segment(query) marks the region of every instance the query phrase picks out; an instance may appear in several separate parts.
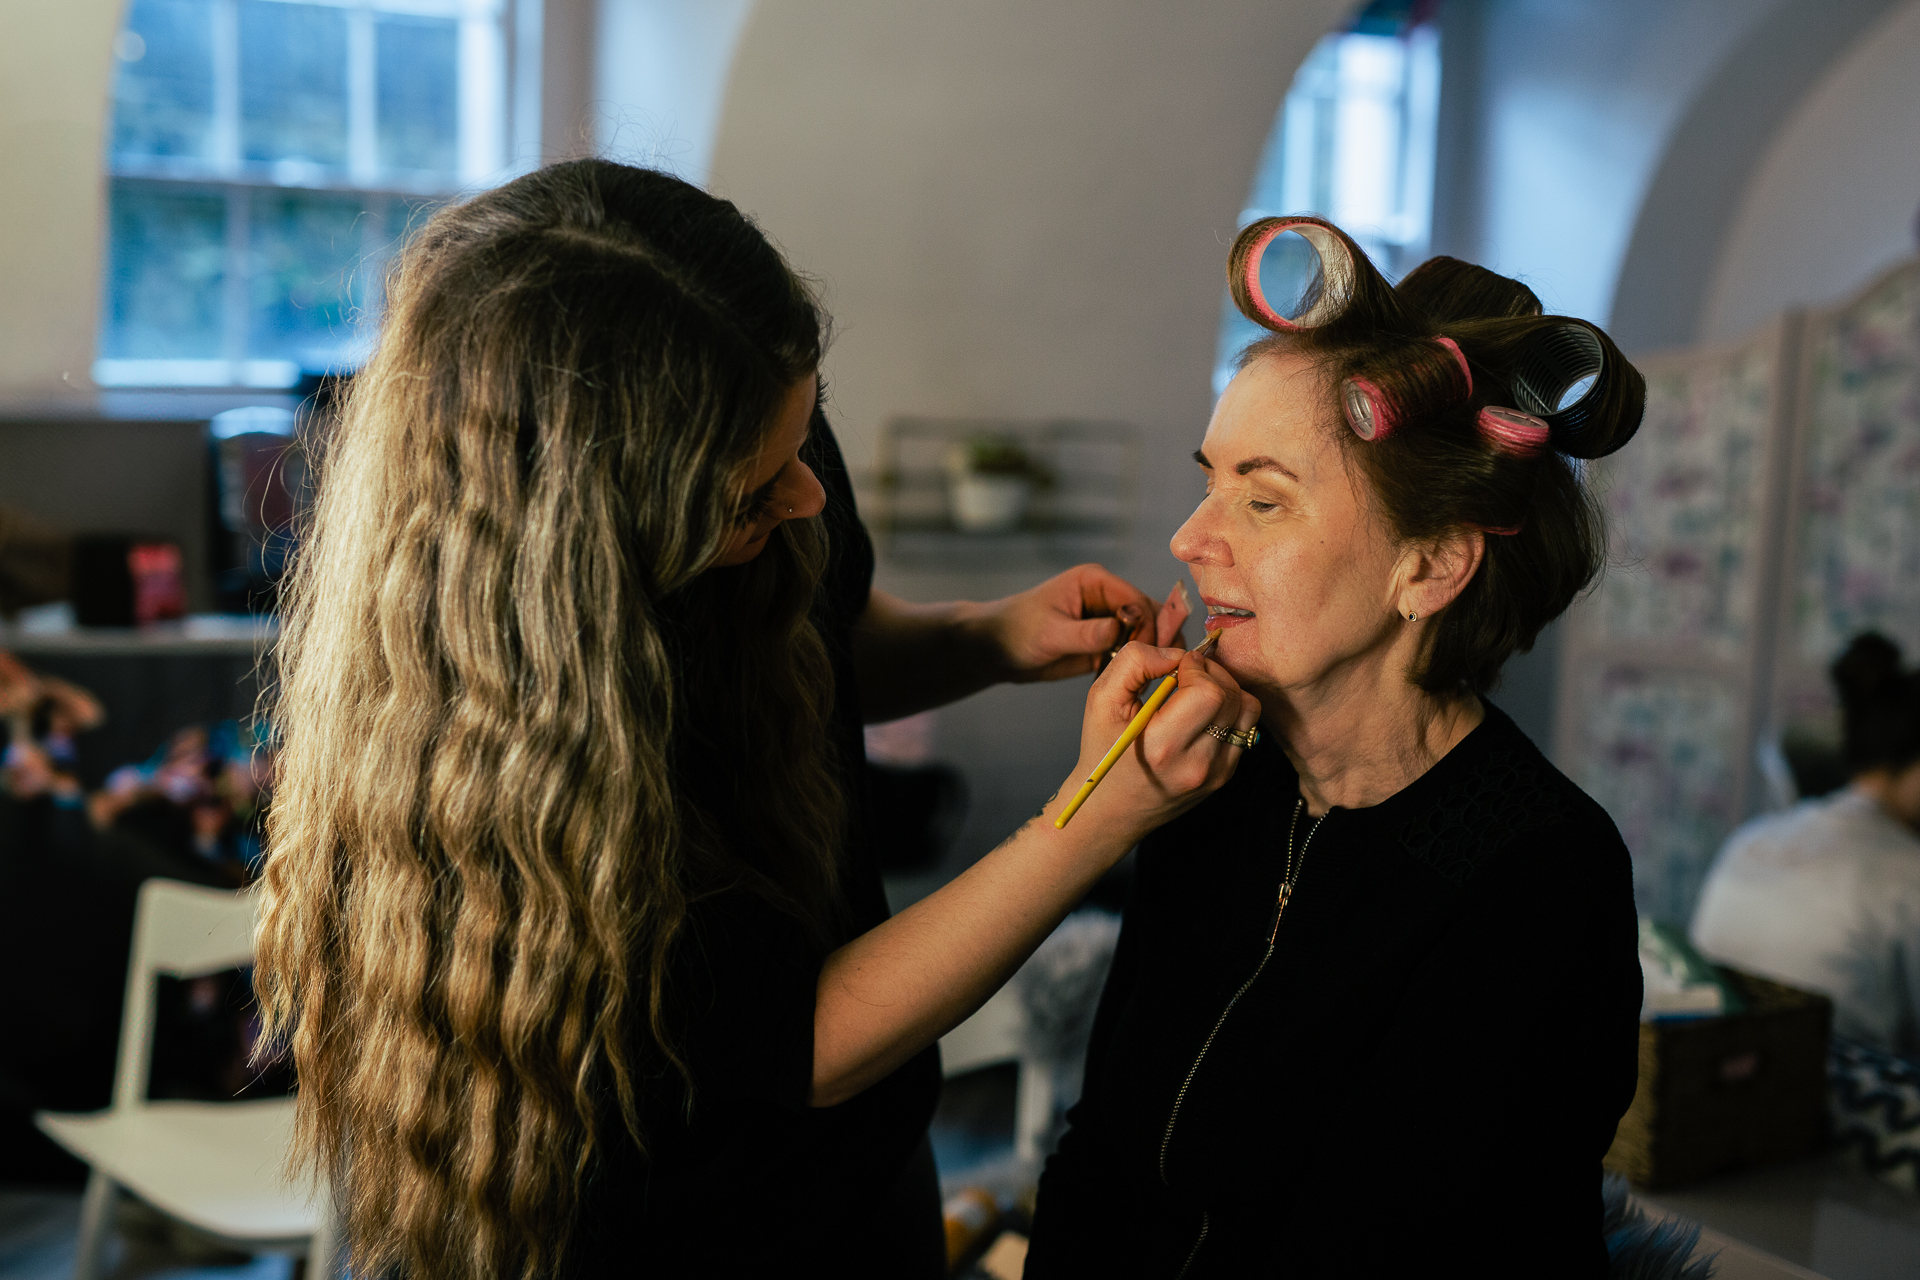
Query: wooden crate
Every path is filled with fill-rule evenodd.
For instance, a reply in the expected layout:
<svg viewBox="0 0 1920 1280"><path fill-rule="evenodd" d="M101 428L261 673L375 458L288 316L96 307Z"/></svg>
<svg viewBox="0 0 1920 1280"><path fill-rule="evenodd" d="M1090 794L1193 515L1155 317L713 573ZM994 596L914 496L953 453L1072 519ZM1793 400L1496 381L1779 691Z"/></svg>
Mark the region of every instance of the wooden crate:
<svg viewBox="0 0 1920 1280"><path fill-rule="evenodd" d="M1747 1011L1737 1016L1644 1023L1640 1026L1638 1086L1632 1105L1620 1123L1604 1164L1644 1188L1672 1187L1741 1168L1800 1157L1818 1149L1826 1135L1826 1065L1832 1006L1828 998L1724 967L1720 970L1746 999Z"/></svg>

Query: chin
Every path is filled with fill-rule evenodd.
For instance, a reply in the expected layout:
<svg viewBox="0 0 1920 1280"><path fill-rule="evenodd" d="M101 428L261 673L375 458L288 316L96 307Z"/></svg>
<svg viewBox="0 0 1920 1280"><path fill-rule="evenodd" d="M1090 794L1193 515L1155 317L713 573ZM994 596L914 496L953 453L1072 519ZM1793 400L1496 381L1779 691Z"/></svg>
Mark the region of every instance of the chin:
<svg viewBox="0 0 1920 1280"><path fill-rule="evenodd" d="M757 558L765 549L770 541L772 532L770 528L766 533L736 548L728 550L715 562L715 567L734 567L748 563Z"/></svg>

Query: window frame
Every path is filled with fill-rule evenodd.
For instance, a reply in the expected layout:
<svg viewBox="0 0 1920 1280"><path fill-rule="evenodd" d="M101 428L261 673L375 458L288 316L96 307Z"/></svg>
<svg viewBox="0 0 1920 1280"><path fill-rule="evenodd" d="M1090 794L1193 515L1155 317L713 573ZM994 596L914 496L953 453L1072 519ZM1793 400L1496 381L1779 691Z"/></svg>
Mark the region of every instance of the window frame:
<svg viewBox="0 0 1920 1280"><path fill-rule="evenodd" d="M246 161L242 150L240 0L207 0L211 24L212 98L207 154L195 156L144 155L117 151L118 76L131 4L115 37L115 89L103 142L105 223L102 241L101 307L92 380L110 390L291 389L303 373L296 361L258 357L249 350L249 332L255 317L250 239L255 204L266 192L335 192L365 199L371 215L360 217L358 245L341 259L356 311L379 306L380 264L406 228L392 217L394 210L486 187L533 166L509 157L538 158L541 0L251 0L344 11L346 21L347 163L335 167L299 161ZM221 283L221 352L203 359L105 357L116 278L112 199L124 183L222 195L226 201ZM379 163L376 23L387 16L426 17L456 22L454 166L445 172L383 167Z"/></svg>

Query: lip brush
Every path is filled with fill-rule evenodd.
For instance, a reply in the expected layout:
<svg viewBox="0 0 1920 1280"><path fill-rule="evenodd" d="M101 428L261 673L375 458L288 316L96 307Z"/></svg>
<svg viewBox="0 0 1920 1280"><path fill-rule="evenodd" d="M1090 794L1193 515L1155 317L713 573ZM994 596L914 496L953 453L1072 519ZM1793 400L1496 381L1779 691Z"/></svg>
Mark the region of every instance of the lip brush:
<svg viewBox="0 0 1920 1280"><path fill-rule="evenodd" d="M1149 721L1171 695L1177 684L1177 674L1166 678L1158 689L1152 694L1055 821L1055 829L1062 829L1074 815L1113 766L1145 729ZM1203 656L1219 639L1223 629L1215 631L1188 653L1193 656Z"/></svg>

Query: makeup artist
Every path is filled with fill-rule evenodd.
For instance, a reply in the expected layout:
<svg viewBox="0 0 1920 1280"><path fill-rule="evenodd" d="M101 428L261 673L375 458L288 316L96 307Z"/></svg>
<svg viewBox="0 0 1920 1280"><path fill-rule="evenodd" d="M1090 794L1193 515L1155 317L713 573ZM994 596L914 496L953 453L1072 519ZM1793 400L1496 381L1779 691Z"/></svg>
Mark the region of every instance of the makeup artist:
<svg viewBox="0 0 1920 1280"><path fill-rule="evenodd" d="M1000 680L1076 675L1124 637L1113 614L1150 603L1113 576L1089 566L995 605L910 606L871 591L872 555L818 400L823 319L808 289L735 206L664 174L585 159L543 169L435 214L398 260L382 335L331 441L279 645L278 767L255 977L270 1035L288 1043L299 1072L298 1158L328 1176L358 1274L452 1280L562 1274L944 1276L937 1186L924 1135L940 1087L935 1039L976 1009L1128 847L1226 781L1260 709L1217 664L1173 650L1128 643L1091 686L1074 785L1126 726L1148 681L1177 671L1178 690L1067 831L1052 828L1060 799L941 891L889 919L857 787L861 719L899 716Z"/></svg>
<svg viewBox="0 0 1920 1280"><path fill-rule="evenodd" d="M1639 427L1645 384L1597 327L1546 315L1525 286L1454 259L1435 258L1390 287L1348 236L1318 219L1262 219L1240 235L1228 280L1239 309L1270 332L1246 351L1196 454L1208 494L1171 543L1192 570L1220 639L1214 655L1260 701L1262 739L1224 789L1147 839L1070 1129L1043 1174L1027 1277L1088 1277L1604 1275L1600 1161L1634 1092L1640 986L1629 858L1613 824L1486 697L1512 653L1526 650L1602 566L1603 520L1571 461L1613 452ZM1270 303L1259 279L1265 251L1278 235L1300 236L1321 268L1296 301Z"/></svg>

